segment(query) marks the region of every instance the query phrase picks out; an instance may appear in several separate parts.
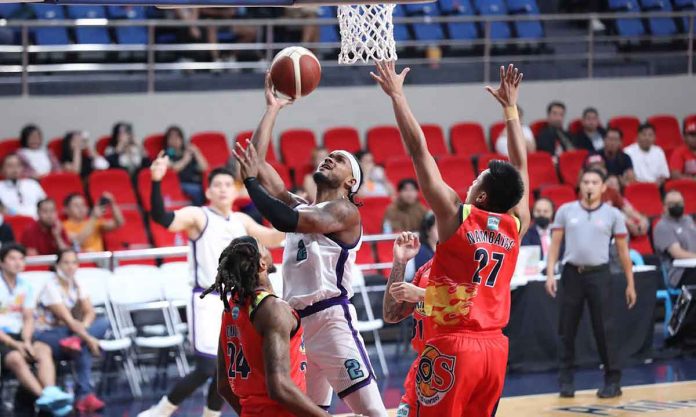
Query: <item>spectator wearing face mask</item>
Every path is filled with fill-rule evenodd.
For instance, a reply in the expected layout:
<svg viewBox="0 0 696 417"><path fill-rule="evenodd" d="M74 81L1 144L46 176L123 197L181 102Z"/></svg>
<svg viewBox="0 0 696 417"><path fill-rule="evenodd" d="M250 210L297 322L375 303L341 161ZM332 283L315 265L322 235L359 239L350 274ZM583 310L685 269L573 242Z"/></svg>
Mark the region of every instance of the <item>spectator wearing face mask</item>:
<svg viewBox="0 0 696 417"><path fill-rule="evenodd" d="M663 264L667 267L669 282L672 286L677 287L696 284L696 268L679 268L672 265L673 260L696 258L696 225L692 217L684 214L684 199L681 193L677 191L669 191L664 198L664 214L655 227L653 233L654 246L661 258Z"/></svg>
<svg viewBox="0 0 696 417"><path fill-rule="evenodd" d="M535 201L532 212L533 219L533 223L526 233L523 237L521 243L522 246L540 246L541 250L541 259L545 259L547 255L551 242L551 232L550 225L553 219L555 208L553 203L550 199L541 197Z"/></svg>

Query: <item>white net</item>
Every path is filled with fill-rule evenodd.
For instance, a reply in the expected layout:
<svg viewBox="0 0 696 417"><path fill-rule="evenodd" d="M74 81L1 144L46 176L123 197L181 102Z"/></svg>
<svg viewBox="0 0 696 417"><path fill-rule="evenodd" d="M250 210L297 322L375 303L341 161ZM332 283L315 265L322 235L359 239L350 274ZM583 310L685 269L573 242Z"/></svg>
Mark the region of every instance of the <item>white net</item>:
<svg viewBox="0 0 696 417"><path fill-rule="evenodd" d="M394 27L392 17L395 4L366 4L364 5L342 5L338 7L338 15L341 39L341 50L339 56L339 64L352 64L360 61L367 63L370 59L375 61L396 60L397 57L393 32Z"/></svg>

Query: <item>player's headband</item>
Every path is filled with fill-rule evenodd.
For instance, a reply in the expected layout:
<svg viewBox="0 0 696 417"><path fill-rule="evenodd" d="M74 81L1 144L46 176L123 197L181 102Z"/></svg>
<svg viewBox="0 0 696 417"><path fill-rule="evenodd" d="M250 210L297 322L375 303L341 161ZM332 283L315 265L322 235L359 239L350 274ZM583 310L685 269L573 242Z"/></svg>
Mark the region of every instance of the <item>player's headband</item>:
<svg viewBox="0 0 696 417"><path fill-rule="evenodd" d="M334 151L340 154L346 158L350 163L352 170L353 177L356 179L356 183L351 187L351 192L356 193L360 187L361 179L361 173L359 164L357 160L354 155L346 151L341 150Z"/></svg>

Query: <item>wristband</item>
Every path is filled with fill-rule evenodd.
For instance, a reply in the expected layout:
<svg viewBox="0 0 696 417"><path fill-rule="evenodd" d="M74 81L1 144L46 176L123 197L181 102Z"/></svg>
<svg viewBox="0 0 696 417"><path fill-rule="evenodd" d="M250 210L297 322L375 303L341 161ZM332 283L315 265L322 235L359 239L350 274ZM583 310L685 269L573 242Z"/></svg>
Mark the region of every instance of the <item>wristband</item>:
<svg viewBox="0 0 696 417"><path fill-rule="evenodd" d="M506 121L516 120L519 119L519 115L518 110L516 106L510 106L504 108L504 116Z"/></svg>

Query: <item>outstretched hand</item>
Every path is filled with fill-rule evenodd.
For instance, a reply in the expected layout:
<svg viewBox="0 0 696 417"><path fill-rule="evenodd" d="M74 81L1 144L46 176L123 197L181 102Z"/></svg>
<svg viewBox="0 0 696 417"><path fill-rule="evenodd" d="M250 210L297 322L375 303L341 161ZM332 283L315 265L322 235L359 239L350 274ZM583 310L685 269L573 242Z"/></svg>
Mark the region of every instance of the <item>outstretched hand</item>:
<svg viewBox="0 0 696 417"><path fill-rule="evenodd" d="M506 70L504 66L500 66L500 84L497 90L489 86L485 87L488 92L492 94L503 107L516 107L519 89L519 85L524 75L512 64L510 64Z"/></svg>
<svg viewBox="0 0 696 417"><path fill-rule="evenodd" d="M294 100L290 99L282 98L277 96L275 89L272 83L270 71L267 71L265 78L265 95L267 108L268 107L280 109L294 103Z"/></svg>
<svg viewBox="0 0 696 417"><path fill-rule="evenodd" d="M150 167L151 173L151 177L152 181L161 181L165 175L167 171L169 164L169 158L164 151L160 151L156 159L152 163Z"/></svg>
<svg viewBox="0 0 696 417"><path fill-rule="evenodd" d="M420 248L420 242L417 234L410 232L402 232L397 238L394 243L393 249L394 261L397 262L405 263L416 256Z"/></svg>
<svg viewBox="0 0 696 417"><path fill-rule="evenodd" d="M371 77L378 83L387 95L393 98L402 94L403 94L403 86L406 75L410 72L410 68L403 69L402 72L397 74L394 61L377 61L376 64L378 75L373 72L370 72Z"/></svg>
<svg viewBox="0 0 696 417"><path fill-rule="evenodd" d="M251 177L257 177L259 169L259 160L258 155L254 146L248 138L246 149L243 148L239 142L232 151L234 156L240 164L240 169L243 179Z"/></svg>

